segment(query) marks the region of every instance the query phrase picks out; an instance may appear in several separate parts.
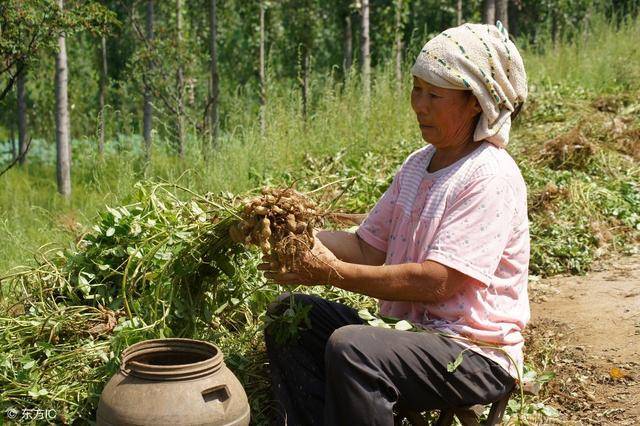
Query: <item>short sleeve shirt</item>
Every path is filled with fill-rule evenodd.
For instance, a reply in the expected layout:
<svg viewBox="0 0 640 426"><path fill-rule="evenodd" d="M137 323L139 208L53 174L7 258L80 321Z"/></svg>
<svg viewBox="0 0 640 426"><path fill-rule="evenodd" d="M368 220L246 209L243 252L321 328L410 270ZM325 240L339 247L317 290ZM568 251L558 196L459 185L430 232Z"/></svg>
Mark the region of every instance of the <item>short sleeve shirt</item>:
<svg viewBox="0 0 640 426"><path fill-rule="evenodd" d="M427 169L435 150L432 144L418 150L407 158L389 187L356 231L365 242L386 253L386 264L419 263L432 260L462 272L468 279L463 291L440 303L379 301L381 315L409 320L415 324L502 348L493 349L466 343L469 347L495 361L515 377L522 366L523 330L530 316L527 286L530 249L526 186L517 164L505 150L483 141L480 147L448 167L429 173ZM515 367L509 359L509 355L515 362Z"/></svg>

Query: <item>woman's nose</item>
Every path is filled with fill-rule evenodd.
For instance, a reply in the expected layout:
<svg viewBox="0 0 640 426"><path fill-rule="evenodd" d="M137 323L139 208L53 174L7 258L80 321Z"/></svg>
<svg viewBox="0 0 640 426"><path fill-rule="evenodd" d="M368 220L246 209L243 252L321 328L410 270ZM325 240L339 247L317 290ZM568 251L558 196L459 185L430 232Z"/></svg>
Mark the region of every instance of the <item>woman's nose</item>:
<svg viewBox="0 0 640 426"><path fill-rule="evenodd" d="M413 108L415 112L419 112L424 114L428 112L429 109L427 96L423 94L418 93L413 95L411 99L412 107Z"/></svg>

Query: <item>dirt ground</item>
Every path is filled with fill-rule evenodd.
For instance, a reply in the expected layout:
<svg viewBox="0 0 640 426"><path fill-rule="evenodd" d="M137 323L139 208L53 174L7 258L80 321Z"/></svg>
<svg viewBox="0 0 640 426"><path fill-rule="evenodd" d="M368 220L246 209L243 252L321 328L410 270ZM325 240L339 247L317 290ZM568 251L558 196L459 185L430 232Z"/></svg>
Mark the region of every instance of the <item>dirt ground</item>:
<svg viewBox="0 0 640 426"><path fill-rule="evenodd" d="M555 277L531 282L530 291L532 318L527 334L528 356L535 360L536 368L554 372L557 376L544 386L540 397L541 401L558 409L561 414L559 419L546 419L547 424L581 424L640 425L640 254L602 262L585 276Z"/></svg>

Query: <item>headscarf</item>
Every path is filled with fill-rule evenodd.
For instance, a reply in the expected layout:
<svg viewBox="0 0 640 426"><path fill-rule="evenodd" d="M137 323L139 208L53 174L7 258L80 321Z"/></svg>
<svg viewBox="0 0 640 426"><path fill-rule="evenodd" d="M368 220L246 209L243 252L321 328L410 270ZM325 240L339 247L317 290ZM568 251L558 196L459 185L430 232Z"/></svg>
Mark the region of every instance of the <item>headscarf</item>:
<svg viewBox="0 0 640 426"><path fill-rule="evenodd" d="M425 44L412 68L412 74L438 87L462 90L471 90L478 100L482 110L474 134L474 141L486 140L500 147L504 147L508 144L511 125L511 115L527 98L527 79L522 58L514 44L510 40L506 30L498 20L497 25L473 24L466 24L444 31Z"/></svg>

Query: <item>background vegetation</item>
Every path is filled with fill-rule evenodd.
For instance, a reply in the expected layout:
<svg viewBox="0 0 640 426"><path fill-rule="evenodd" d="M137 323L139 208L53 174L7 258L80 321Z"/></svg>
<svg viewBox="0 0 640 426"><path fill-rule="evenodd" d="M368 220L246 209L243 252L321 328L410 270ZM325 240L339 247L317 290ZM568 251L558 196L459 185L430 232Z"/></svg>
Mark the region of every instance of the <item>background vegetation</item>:
<svg viewBox="0 0 640 426"><path fill-rule="evenodd" d="M259 2L221 2L218 29L220 85L218 131L212 148L203 112L209 99L206 1L183 8L183 57L175 53L175 3L156 3L156 45L150 49L136 33L135 25L143 26L145 2L104 2L106 10L84 12L75 22L77 32L68 35L73 191L68 199L57 195L53 70L53 51L49 46L34 53L26 75L29 132L33 140L25 162L0 176L0 272L1 280L0 385L0 407L52 406L65 422L91 417L104 382L116 369L121 348L142 338L175 335L214 340L222 346L230 365L247 388L256 422L265 422L269 405L260 332L266 303L282 290L266 284L255 268L258 258L255 252L232 258L235 272L223 275L221 291L194 310L182 296L172 300L159 283L131 289L167 307L181 327L158 323L153 310L136 307L144 324L122 313L122 295L115 290L113 304L102 312L88 287L104 285L104 275L85 275L80 259L104 259L107 251L87 252L82 242L95 237L94 224L104 227L115 218L109 207L140 205L144 210L151 203L153 182L170 182L160 199L176 201L164 216L173 218L164 225L151 225L153 236L168 231L168 225L189 228L188 247L198 241L193 217L182 213L192 199L208 214L207 204L192 193L220 201L265 185L287 185L295 181L300 189L310 191L330 183L327 198L342 194L334 207L346 212L366 212L384 191L397 167L410 152L423 146L409 104L410 78L408 70L416 51L431 34L456 23L456 2L420 1L401 3L403 56L399 81L394 56L397 2L371 1L372 74L370 104L363 102L365 90L360 65L358 7L347 2L306 2L304 7L293 7L295 2L265 2L267 55L264 85L258 80ZM511 3L510 25L524 56L530 83L530 97L512 133L509 149L528 183L532 246L530 271L533 276L586 272L595 259L619 253L637 252L640 235L640 103L637 2L521 1ZM145 62L162 57L163 72L149 75L161 92L155 91L152 151L145 150L142 125ZM16 93L11 90L0 105L0 137L5 164L11 162L16 131ZM97 150L100 131L99 79L100 37L105 32L109 65L104 152ZM178 154L173 103L158 100L159 95L177 101L176 92L185 96L184 154ZM114 228L112 249L139 247L148 248L129 228ZM353 17L353 67L344 66L344 16ZM374 308L371 299L319 288L322 295L362 307ZM480 2L463 2L463 20L481 20ZM310 52L306 94L308 104L303 108L304 42ZM184 63L185 91L174 92L177 63ZM63 302L47 295L70 291L77 298ZM260 121L261 93L267 93L262 127ZM111 314L118 326L87 331L110 321ZM167 251L177 255L185 246L176 245ZM56 280L42 280L43 270ZM538 414L544 406L527 406ZM100 18L84 22L81 18L89 15ZM165 268L162 258L153 265Z"/></svg>

